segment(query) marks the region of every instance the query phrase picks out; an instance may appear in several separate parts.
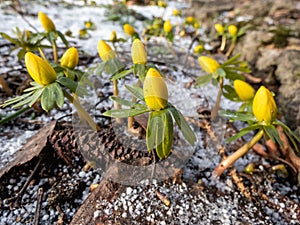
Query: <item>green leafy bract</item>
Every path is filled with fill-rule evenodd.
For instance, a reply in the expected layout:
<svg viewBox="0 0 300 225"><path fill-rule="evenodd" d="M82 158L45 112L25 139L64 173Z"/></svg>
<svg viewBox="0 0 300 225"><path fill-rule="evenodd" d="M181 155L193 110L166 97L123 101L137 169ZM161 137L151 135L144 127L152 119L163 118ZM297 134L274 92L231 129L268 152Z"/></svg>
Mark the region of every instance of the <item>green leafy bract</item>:
<svg viewBox="0 0 300 225"><path fill-rule="evenodd" d="M177 125L181 131L186 140L188 141L191 146L195 146L194 145L197 140L197 139L194 132L192 130L186 121L184 117L181 113L181 112L176 109L172 104L168 103L168 105L167 109L172 115Z"/></svg>
<svg viewBox="0 0 300 225"><path fill-rule="evenodd" d="M162 110L160 111L153 111L151 112L149 117L146 135L146 140L147 148L149 152L153 151L154 147L156 150L156 152L159 158L162 159L166 157L170 154L171 149L173 140L173 120L170 114L167 110Z"/></svg>

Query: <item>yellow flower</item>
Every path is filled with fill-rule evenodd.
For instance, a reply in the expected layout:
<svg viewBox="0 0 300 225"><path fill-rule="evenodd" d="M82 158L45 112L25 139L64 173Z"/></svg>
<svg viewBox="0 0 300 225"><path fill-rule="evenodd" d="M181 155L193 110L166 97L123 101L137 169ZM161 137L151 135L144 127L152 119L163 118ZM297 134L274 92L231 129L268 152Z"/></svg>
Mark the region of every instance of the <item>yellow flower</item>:
<svg viewBox="0 0 300 225"><path fill-rule="evenodd" d="M112 49L105 41L101 40L99 40L98 45L98 51L99 55L102 60L103 61L105 62L112 59L116 58L116 54Z"/></svg>
<svg viewBox="0 0 300 225"><path fill-rule="evenodd" d="M86 21L85 23L85 27L88 29L90 29L92 26L94 24L90 21Z"/></svg>
<svg viewBox="0 0 300 225"><path fill-rule="evenodd" d="M264 125L269 125L275 120L277 112L277 107L274 99L272 94L268 89L263 86L261 86L256 93L253 100L253 104L252 107L253 113L259 122L260 122Z"/></svg>
<svg viewBox="0 0 300 225"><path fill-rule="evenodd" d="M70 68L68 69L73 69L77 66L78 62L78 51L75 47L71 47L64 53L61 59L60 65L63 67Z"/></svg>
<svg viewBox="0 0 300 225"><path fill-rule="evenodd" d="M110 40L111 42L115 42L117 39L117 35L115 30L113 30L110 35Z"/></svg>
<svg viewBox="0 0 300 225"><path fill-rule="evenodd" d="M38 17L44 29L48 32L55 31L56 29L54 24L52 20L44 13L40 11L39 13L38 11Z"/></svg>
<svg viewBox="0 0 300 225"><path fill-rule="evenodd" d="M135 29L129 24L124 24L123 29L124 27L124 32L129 35L132 36L136 33Z"/></svg>
<svg viewBox="0 0 300 225"><path fill-rule="evenodd" d="M235 36L237 34L237 30L238 30L236 26L234 25L229 25L228 27L228 31L231 36Z"/></svg>
<svg viewBox="0 0 300 225"><path fill-rule="evenodd" d="M150 68L147 73L144 82L143 90L145 101L147 105L150 109L155 110L157 111L162 109L165 108L168 102L168 90L165 81L158 71L154 68Z"/></svg>
<svg viewBox="0 0 300 225"><path fill-rule="evenodd" d="M161 7L166 8L167 7L167 3L164 1L158 1L157 5Z"/></svg>
<svg viewBox="0 0 300 225"><path fill-rule="evenodd" d="M28 51L25 55L25 64L29 74L32 78L35 81L39 84L43 86L45 86L55 81L56 79L56 72L48 62L34 54Z"/></svg>
<svg viewBox="0 0 300 225"><path fill-rule="evenodd" d="M241 80L235 80L234 83L234 88L239 98L243 101L247 101L251 100L254 96L255 92L254 88L246 82L245 82Z"/></svg>
<svg viewBox="0 0 300 225"><path fill-rule="evenodd" d="M224 27L220 24L215 24L214 27L218 34L223 35L224 33Z"/></svg>
<svg viewBox="0 0 300 225"><path fill-rule="evenodd" d="M175 9L173 11L173 15L176 16L181 16L181 12L182 14L181 10Z"/></svg>
<svg viewBox="0 0 300 225"><path fill-rule="evenodd" d="M132 44L131 50L132 60L134 64L146 64L147 60L147 54L145 50L144 44L138 39L135 39Z"/></svg>
<svg viewBox="0 0 300 225"><path fill-rule="evenodd" d="M199 54L201 54L204 50L204 46L202 45L198 45L194 47L194 53Z"/></svg>
<svg viewBox="0 0 300 225"><path fill-rule="evenodd" d="M198 61L203 70L208 73L215 73L220 66L220 65L215 59L205 56L200 56L198 59Z"/></svg>
<svg viewBox="0 0 300 225"><path fill-rule="evenodd" d="M185 22L188 24L193 24L195 19L194 17L188 16L190 17L186 17Z"/></svg>
<svg viewBox="0 0 300 225"><path fill-rule="evenodd" d="M193 27L196 29L200 28L200 23L197 21L196 20L193 24Z"/></svg>
<svg viewBox="0 0 300 225"><path fill-rule="evenodd" d="M168 33L172 31L172 25L170 21L171 20L166 20L164 23L164 24L163 28L166 33Z"/></svg>

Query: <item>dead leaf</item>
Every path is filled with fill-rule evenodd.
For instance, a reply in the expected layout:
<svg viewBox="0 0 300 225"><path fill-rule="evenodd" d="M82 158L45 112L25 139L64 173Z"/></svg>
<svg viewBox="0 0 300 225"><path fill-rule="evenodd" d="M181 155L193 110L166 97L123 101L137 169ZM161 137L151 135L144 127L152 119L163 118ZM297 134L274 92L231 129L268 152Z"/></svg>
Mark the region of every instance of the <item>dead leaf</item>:
<svg viewBox="0 0 300 225"><path fill-rule="evenodd" d="M0 178L6 173L10 171L10 169L16 166L19 166L25 163L26 163L35 157L37 157L47 144L48 138L52 133L56 125L56 121L53 121L46 125L42 128L32 137L30 139L25 145L12 156L13 158L10 163L7 164L4 168L0 169Z"/></svg>

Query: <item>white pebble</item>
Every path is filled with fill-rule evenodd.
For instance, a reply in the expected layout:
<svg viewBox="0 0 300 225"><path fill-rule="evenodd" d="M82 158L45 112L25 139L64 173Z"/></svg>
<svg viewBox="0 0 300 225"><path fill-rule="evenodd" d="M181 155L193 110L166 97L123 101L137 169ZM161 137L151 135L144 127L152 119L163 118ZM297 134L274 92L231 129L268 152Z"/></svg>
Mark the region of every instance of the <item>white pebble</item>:
<svg viewBox="0 0 300 225"><path fill-rule="evenodd" d="M127 195L130 195L132 193L133 189L131 187L127 187L126 192Z"/></svg>
<svg viewBox="0 0 300 225"><path fill-rule="evenodd" d="M48 216L47 214L43 216L42 219L44 221L48 220L49 218L49 214Z"/></svg>
<svg viewBox="0 0 300 225"><path fill-rule="evenodd" d="M123 214L122 212L122 217L125 218L127 217L127 213L125 211Z"/></svg>
<svg viewBox="0 0 300 225"><path fill-rule="evenodd" d="M85 178L86 174L84 171L80 171L78 175L79 175L79 177L83 178L84 176Z"/></svg>

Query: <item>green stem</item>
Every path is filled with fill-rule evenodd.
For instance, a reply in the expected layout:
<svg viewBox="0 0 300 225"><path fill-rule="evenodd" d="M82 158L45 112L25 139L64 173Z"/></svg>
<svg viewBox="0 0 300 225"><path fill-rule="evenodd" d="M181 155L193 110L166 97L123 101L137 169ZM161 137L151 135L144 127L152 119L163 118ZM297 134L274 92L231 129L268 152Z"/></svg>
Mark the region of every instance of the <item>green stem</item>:
<svg viewBox="0 0 300 225"><path fill-rule="evenodd" d="M214 119L218 113L219 107L220 107L220 103L222 95L223 85L223 77L220 77L219 86L218 94L217 97L215 105L211 113L211 119Z"/></svg>
<svg viewBox="0 0 300 225"><path fill-rule="evenodd" d="M70 94L65 91L62 92L64 92L64 96L74 105L77 110L79 117L80 118L85 120L94 131L99 131L100 129L99 127L94 121L91 117L81 105L79 101L76 99L77 98L70 95Z"/></svg>
<svg viewBox="0 0 300 225"><path fill-rule="evenodd" d="M55 41L53 41L52 44L53 54L53 58L55 63L58 63L57 46Z"/></svg>
<svg viewBox="0 0 300 225"><path fill-rule="evenodd" d="M113 96L118 97L119 95L118 85L118 81L117 80L113 80ZM115 110L121 109L120 104L114 101L114 109L117 109ZM116 123L120 124L122 121L122 119L120 118L116 118Z"/></svg>
<svg viewBox="0 0 300 225"><path fill-rule="evenodd" d="M259 140L263 137L264 133L263 129L262 129L258 131L258 132L250 141L245 144L240 148L232 154L226 158L217 166L213 172L214 175L219 176L231 165L238 159L247 153Z"/></svg>
<svg viewBox="0 0 300 225"><path fill-rule="evenodd" d="M27 107L21 109L14 113L4 118L5 119L0 120L0 126L1 126L7 122L9 122L9 121L14 119L20 115L24 113L30 109L32 108L28 106L25 106Z"/></svg>
<svg viewBox="0 0 300 225"><path fill-rule="evenodd" d="M128 130L131 130L133 126L134 118L133 116L129 117L128 116L127 124ZM132 98L132 102L134 103L138 100L137 99L134 95ZM141 82L139 78L136 85L137 86L139 87L141 84Z"/></svg>

